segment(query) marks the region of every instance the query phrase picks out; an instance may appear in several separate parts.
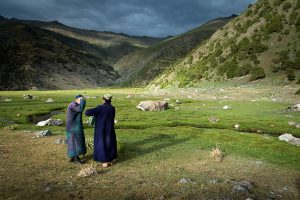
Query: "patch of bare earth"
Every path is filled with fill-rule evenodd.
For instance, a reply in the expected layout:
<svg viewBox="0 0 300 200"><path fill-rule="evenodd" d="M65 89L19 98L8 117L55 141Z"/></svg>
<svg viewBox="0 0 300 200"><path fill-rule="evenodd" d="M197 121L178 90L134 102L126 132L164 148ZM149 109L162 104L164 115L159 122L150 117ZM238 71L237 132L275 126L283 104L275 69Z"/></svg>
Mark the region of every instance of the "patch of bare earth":
<svg viewBox="0 0 300 200"><path fill-rule="evenodd" d="M225 154L222 162L216 162L210 156L210 152L200 149L191 150L183 148L175 150L171 147L148 154L141 154L131 159L122 159L112 167L103 170L97 163L93 165L98 172L88 177L78 177L77 175L83 167L91 166L91 151L87 154L88 163L83 166L72 164L67 161L66 146L62 144L58 145L53 142L62 136L55 136L32 139L33 133L1 131L0 136L0 198L5 199L245 199L249 198L258 199L299 199L299 189L300 171L283 168L260 161L243 158ZM233 183L244 180L250 182L252 187L240 192Z"/></svg>

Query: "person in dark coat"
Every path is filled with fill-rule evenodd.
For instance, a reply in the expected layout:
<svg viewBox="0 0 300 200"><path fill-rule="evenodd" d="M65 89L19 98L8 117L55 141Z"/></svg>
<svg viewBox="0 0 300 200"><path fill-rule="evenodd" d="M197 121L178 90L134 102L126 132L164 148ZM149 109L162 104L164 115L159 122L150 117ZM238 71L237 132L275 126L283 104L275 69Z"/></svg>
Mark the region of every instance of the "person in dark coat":
<svg viewBox="0 0 300 200"><path fill-rule="evenodd" d="M107 167L111 165L113 160L117 158L117 144L115 131L114 127L115 109L111 104L112 95L106 94L103 98L104 103L94 108L86 110L85 114L88 116L95 116L94 143L94 160L102 163L102 167Z"/></svg>
<svg viewBox="0 0 300 200"><path fill-rule="evenodd" d="M83 97L82 95L77 95L75 101L71 102L68 107L67 110L66 127L67 143L68 147L67 151L70 158L70 162L79 163L77 164L81 164L84 162L78 157L81 155L85 155L87 151L86 152L85 138L83 129L82 118L82 114L85 107L86 102Z"/></svg>

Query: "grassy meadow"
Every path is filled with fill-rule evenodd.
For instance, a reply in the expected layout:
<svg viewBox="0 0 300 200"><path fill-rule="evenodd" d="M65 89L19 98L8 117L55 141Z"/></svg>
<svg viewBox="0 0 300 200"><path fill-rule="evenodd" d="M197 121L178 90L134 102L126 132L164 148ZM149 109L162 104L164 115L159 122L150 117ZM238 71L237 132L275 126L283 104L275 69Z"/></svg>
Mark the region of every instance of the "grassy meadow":
<svg viewBox="0 0 300 200"><path fill-rule="evenodd" d="M282 111L292 104L285 102L275 102L264 100L234 100L218 99L210 100L193 99L182 96L156 96L145 93L143 89L125 89L120 89L70 90L66 91L30 91L0 92L0 178L0 196L4 199L160 199L272 199L299 199L300 181L300 148L278 140L278 136L284 133L289 133L300 138L300 129L289 125L290 120L300 124L300 113ZM101 103L101 96L106 93L111 93L114 97L112 104L116 107L116 131L119 142L123 145L123 150L119 155L118 162L110 168L104 169L92 160L92 150L87 151L87 164L82 166L69 163L66 153L66 146L62 144L55 144L55 140L65 137L65 126L58 126L36 127L32 120L53 111L58 111L52 118L61 119L65 122L66 108L77 93L96 98L87 99L87 108L91 108ZM144 112L135 108L140 101L149 99L162 100L169 97L170 109L164 111ZM254 185L251 190L244 192L234 192L230 181L240 181L248 180ZM94 165L99 174L84 178L76 176L83 167ZM216 162L210 155L211 148L219 147L223 154L223 162ZM36 131L50 129L54 135L46 138L33 138ZM93 128L84 124L86 138L93 138ZM24 100L23 94L38 95L38 99ZM55 99L52 103L44 102L49 98ZM180 183L181 178L187 179L187 183ZM230 106L229 110L224 110L223 106ZM235 124L239 124L239 129L234 128ZM83 121L89 119L84 115ZM130 98L126 97L131 94Z"/></svg>

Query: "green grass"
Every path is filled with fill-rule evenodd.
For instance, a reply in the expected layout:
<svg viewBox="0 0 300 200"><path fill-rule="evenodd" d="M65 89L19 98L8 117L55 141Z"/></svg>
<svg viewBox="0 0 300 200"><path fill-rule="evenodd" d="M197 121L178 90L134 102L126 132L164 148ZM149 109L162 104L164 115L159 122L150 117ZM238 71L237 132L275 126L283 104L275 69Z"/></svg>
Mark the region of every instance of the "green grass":
<svg viewBox="0 0 300 200"><path fill-rule="evenodd" d="M51 91L0 92L0 129L0 176L4 178L0 183L0 195L5 199L9 198L16 199L66 199L70 198L105 199L159 199L163 197L167 199L217 199L221 197L233 199L248 199L248 194L232 193L232 188L225 180L249 180L256 186L251 193L251 198L268 199L270 190L277 192L287 185L291 192L282 194L283 199L297 199L297 189L294 185L300 174L300 148L278 140L276 135L287 132L300 137L299 129L288 125L288 121L300 122L300 113L280 112L291 104L262 101L232 101L208 100L204 101L180 98L181 104L175 104L175 97L170 100L170 104L174 104L179 110L174 108L159 112L143 112L134 107L142 100L163 98L144 94L142 89L131 89L121 88L114 89ZM107 169L103 169L92 160L93 153L89 148L86 156L88 163L83 166L74 165L66 161L66 146L53 143L56 139L65 137L65 127L54 126L38 127L28 121L28 116L48 113L52 110L61 110L61 113L52 117L65 120L65 110L71 100L79 93L91 96L98 96L98 99L87 99L87 108L98 105L101 101L101 96L105 93L110 93L114 95L113 104L117 109L116 120L116 132L119 141L122 145L123 151L119 153L117 164ZM76 176L81 169L93 163L99 174L86 178L81 178ZM215 162L210 156L210 150L217 146L222 150L224 157L222 162ZM44 138L32 139L35 131L47 129L52 131L54 136ZM93 137L93 128L84 125L86 138ZM22 94L29 94L40 97L35 100L24 100ZM187 184L178 183L181 178L191 179L193 183ZM207 119L212 116L219 117L219 121L213 124ZM235 123L240 123L240 130L236 131L233 127ZM223 105L231 105L231 110L222 110ZM52 98L56 101L52 103L44 102L47 98ZM15 121L16 125L9 130L10 121ZM210 180L218 180L218 184L211 184ZM12 98L12 102L3 102L7 98ZM132 98L126 98L128 94L134 94ZM257 165L257 160L263 164ZM74 193L74 188L80 189ZM83 116L84 122L88 117ZM260 135L255 132L261 130ZM271 135L262 135L266 133Z"/></svg>
<svg viewBox="0 0 300 200"><path fill-rule="evenodd" d="M134 141L136 137L143 140L151 137L158 137L165 134L172 137L162 139L167 141L166 146L173 144L178 146L177 141L188 139L193 145L186 146L186 148L196 148L196 146L208 150L217 143L229 154L239 155L263 160L280 165L291 167L299 170L300 162L299 157L295 156L299 153L299 148L276 140L277 136L284 133L290 133L296 136L300 137L300 130L293 126L288 125L289 121L300 122L300 117L299 113L293 112L281 112L291 104L273 102L257 101L226 101L215 100L205 101L185 99L180 99L181 104L176 105L175 98L170 100L170 104L178 108L173 108L160 112L145 112L138 110L135 106L141 101L147 99L162 99L160 98L151 96L147 97L141 97L142 93L142 89L103 89L101 90L48 91L12 92L0 92L1 100L0 106L1 114L1 119L16 122L17 126L13 128L20 130L28 130L32 131L45 129L45 127L37 127L32 123L28 121L28 117L32 115L39 115L48 113L53 110L62 110L60 114L53 116L53 118L59 118L65 120L65 113L67 105L72 101L75 95L80 93L90 96L97 96L100 98L94 99L87 99L87 108L93 107L101 103L101 96L105 93L112 93L116 98L113 99L113 105L117 108L116 120L118 120L116 127L118 137L126 143L124 148L135 148ZM46 128L51 130L56 134L64 134L64 127L59 127L51 126ZM28 94L40 96L38 100L23 100L22 94ZM85 131L87 135L92 136L93 128L86 126ZM213 116L218 117L219 121L216 123L209 122L209 118ZM46 103L45 100L51 97L56 101L52 103ZM154 139L152 146L160 145L165 146ZM2 121L1 123L2 129L10 123ZM126 96L131 93L136 96L127 100ZM262 134L268 134L272 136L271 139L264 138ZM241 124L238 131L234 129L234 124ZM9 98L14 99L10 102L3 102L4 98ZM232 108L228 110L221 109L226 105ZM83 116L83 121L87 120L87 116ZM22 114L18 117L17 118L17 114Z"/></svg>

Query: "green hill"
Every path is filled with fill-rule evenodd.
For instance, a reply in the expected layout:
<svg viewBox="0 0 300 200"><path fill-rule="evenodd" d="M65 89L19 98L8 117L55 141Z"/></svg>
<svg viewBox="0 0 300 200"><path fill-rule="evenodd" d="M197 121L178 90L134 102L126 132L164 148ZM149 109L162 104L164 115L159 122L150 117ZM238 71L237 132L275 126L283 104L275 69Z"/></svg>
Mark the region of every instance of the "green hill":
<svg viewBox="0 0 300 200"><path fill-rule="evenodd" d="M119 73L122 77L122 81L124 85L133 85L135 86L146 85L164 71L169 65L173 64L177 61L185 56L200 43L205 40L209 38L214 32L223 26L231 19L235 17L234 15L227 18L219 18L211 21L203 25L185 33L174 37L169 38L165 40L155 44L146 49L141 50L128 55L124 57L117 62L114 67Z"/></svg>
<svg viewBox="0 0 300 200"><path fill-rule="evenodd" d="M170 65L164 73L153 82L151 86L166 87L189 87L198 86L206 82L217 82L235 79L239 77L247 82L267 77L277 77L273 75L279 72L279 74L285 73L287 80L293 81L300 68L300 0L259 0L253 5L249 5L248 9L238 17L231 21L222 28L213 34L211 38L200 45L177 63Z"/></svg>
<svg viewBox="0 0 300 200"><path fill-rule="evenodd" d="M0 75L0 90L16 90L39 89L74 89L81 88L105 86L113 84L118 77L118 74L110 65L106 64L106 53L103 49L91 44L56 33L17 21L2 21L0 25L0 64L1 68Z"/></svg>

